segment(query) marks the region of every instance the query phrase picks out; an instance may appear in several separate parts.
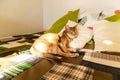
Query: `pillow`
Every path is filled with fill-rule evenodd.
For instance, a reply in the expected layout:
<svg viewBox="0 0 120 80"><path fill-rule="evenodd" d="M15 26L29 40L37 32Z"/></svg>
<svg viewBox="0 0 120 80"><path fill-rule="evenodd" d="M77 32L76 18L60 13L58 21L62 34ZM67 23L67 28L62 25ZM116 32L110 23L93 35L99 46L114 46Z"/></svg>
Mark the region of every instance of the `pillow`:
<svg viewBox="0 0 120 80"><path fill-rule="evenodd" d="M80 17L85 19L83 21L84 25L82 26L90 27L91 25L91 27L96 24L101 20L104 19L105 16L103 15L99 20L98 18L100 13L96 12L86 11L80 15ZM85 22L86 23L84 23L84 22Z"/></svg>
<svg viewBox="0 0 120 80"><path fill-rule="evenodd" d="M116 14L120 14L120 10L115 10L114 13Z"/></svg>
<svg viewBox="0 0 120 80"><path fill-rule="evenodd" d="M90 29L86 27L82 26L79 25L79 34L77 38L73 39L73 40L69 45L70 47L75 49L79 49L83 48L86 44L88 42L92 39L93 34L93 30Z"/></svg>
<svg viewBox="0 0 120 80"><path fill-rule="evenodd" d="M104 22L94 25L93 32L94 37L93 37L95 44L95 49L93 50L98 51L109 51L116 52L120 52L120 23L118 22L110 22L106 21L108 22Z"/></svg>
<svg viewBox="0 0 120 80"><path fill-rule="evenodd" d="M86 23L87 19L87 17L85 16L79 19L78 20L78 24L82 25L82 26Z"/></svg>
<svg viewBox="0 0 120 80"><path fill-rule="evenodd" d="M113 15L109 17L105 18L105 20L112 22L120 22L120 14L117 14Z"/></svg>
<svg viewBox="0 0 120 80"><path fill-rule="evenodd" d="M71 12L70 12L63 16L54 23L50 28L50 29L45 32L46 33L59 33L61 30L65 25L68 21L69 20L76 22L78 22L78 18L79 10L78 8L77 10L75 10Z"/></svg>

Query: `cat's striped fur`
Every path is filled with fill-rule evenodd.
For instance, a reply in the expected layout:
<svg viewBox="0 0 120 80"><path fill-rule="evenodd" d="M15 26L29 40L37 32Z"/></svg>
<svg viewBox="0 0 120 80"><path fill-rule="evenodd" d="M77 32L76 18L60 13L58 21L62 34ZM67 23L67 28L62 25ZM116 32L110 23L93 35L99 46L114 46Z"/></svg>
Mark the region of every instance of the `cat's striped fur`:
<svg viewBox="0 0 120 80"><path fill-rule="evenodd" d="M69 44L72 40L78 36L78 31L77 27L78 29L77 25L76 25L72 27L71 27L67 25L66 24L65 29L59 36L59 34L51 33L44 34L37 39L32 46L30 50L32 54L35 54L41 57L49 58L54 59L58 59L58 57L77 57L78 55L79 54L71 53L71 50L73 49L69 48Z"/></svg>

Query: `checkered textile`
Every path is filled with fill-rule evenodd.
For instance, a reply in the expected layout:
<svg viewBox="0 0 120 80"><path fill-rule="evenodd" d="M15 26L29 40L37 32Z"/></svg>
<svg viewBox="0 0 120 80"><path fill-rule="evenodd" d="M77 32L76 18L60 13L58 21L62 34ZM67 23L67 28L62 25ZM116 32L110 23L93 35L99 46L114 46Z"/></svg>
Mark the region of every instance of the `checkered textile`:
<svg viewBox="0 0 120 80"><path fill-rule="evenodd" d="M10 80L15 76L16 76L26 70L30 68L35 64L39 62L39 61L43 59L44 58L41 58L37 56L34 56L29 59L15 64L16 65L11 66L8 68L7 68L0 72L0 80Z"/></svg>
<svg viewBox="0 0 120 80"><path fill-rule="evenodd" d="M39 79L42 80L92 80L93 78L94 69L87 67L79 65L72 64L68 63L60 63L56 64L44 75Z"/></svg>

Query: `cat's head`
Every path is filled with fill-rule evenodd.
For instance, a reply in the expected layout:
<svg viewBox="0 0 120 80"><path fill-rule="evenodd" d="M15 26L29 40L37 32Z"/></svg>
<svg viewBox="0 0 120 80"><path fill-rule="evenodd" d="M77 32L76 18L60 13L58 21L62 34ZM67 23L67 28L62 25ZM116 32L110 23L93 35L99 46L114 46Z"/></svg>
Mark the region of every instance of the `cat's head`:
<svg viewBox="0 0 120 80"><path fill-rule="evenodd" d="M65 32L69 37L73 39L77 37L78 35L78 26L77 25L70 27L72 26L66 25L65 26Z"/></svg>

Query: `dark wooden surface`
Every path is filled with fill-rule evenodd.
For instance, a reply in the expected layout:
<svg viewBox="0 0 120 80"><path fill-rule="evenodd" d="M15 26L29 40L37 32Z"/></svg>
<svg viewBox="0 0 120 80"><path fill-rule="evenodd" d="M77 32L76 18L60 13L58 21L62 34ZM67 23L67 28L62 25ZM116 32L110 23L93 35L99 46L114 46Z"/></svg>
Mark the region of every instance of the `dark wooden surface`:
<svg viewBox="0 0 120 80"><path fill-rule="evenodd" d="M53 68L51 67L57 62L51 61L45 59L39 62L39 63L35 65L31 68L25 71L12 79L13 80L39 80L41 76L45 74L45 73L51 69L49 68ZM101 71L95 70L94 77L94 79L92 80L112 80L112 75L109 73L108 73ZM69 63L76 64L80 64L81 61L83 57L83 55L78 56L80 57L74 58L62 58L62 61Z"/></svg>

